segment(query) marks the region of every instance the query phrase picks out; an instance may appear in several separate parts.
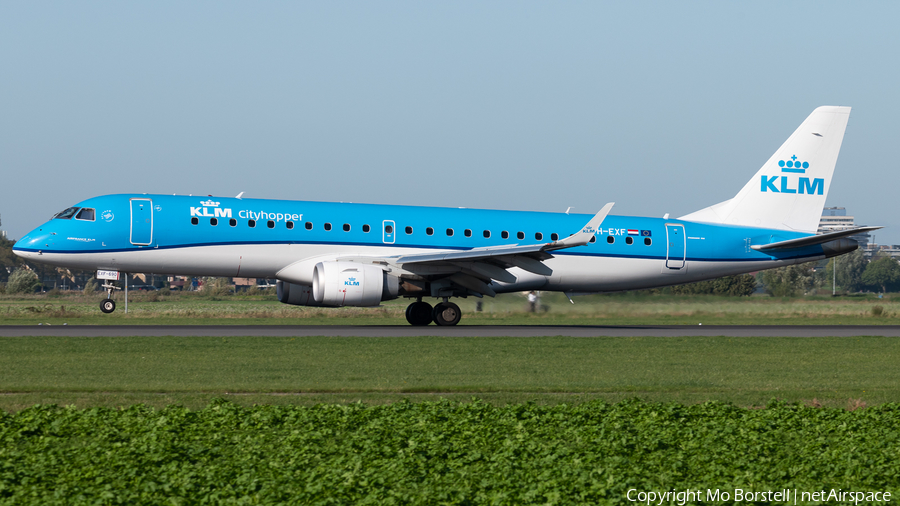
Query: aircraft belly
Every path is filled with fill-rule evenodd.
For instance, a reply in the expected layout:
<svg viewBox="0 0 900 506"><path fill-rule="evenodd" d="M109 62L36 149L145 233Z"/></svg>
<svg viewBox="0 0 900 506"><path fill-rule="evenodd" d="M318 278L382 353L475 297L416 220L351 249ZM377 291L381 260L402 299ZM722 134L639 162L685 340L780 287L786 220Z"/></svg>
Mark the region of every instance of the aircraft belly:
<svg viewBox="0 0 900 506"><path fill-rule="evenodd" d="M593 257L561 256L547 261L547 265L553 269L553 274L542 290L586 292L600 292L645 289L700 281L728 275L733 275L817 260L817 258L808 258L787 260L741 261L686 261L684 268L669 275L660 276L661 270L665 269L665 261L660 259L644 259L613 257Z"/></svg>

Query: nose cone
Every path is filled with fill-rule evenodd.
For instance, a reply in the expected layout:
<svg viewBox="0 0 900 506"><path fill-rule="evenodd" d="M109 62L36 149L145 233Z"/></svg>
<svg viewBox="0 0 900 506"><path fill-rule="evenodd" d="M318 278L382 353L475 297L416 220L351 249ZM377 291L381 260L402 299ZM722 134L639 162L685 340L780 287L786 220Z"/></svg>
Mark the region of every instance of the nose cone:
<svg viewBox="0 0 900 506"><path fill-rule="evenodd" d="M36 257L41 250L46 250L51 246L49 233L44 233L41 229L37 229L24 236L13 245L13 252L18 256L29 259Z"/></svg>

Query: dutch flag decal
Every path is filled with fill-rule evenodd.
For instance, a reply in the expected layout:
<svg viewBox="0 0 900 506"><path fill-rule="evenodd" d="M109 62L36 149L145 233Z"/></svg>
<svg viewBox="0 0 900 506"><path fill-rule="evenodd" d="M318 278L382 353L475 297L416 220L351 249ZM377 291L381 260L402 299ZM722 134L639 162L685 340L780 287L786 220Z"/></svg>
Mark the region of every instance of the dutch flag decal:
<svg viewBox="0 0 900 506"><path fill-rule="evenodd" d="M628 235L639 235L639 230L635 229L628 229Z"/></svg>

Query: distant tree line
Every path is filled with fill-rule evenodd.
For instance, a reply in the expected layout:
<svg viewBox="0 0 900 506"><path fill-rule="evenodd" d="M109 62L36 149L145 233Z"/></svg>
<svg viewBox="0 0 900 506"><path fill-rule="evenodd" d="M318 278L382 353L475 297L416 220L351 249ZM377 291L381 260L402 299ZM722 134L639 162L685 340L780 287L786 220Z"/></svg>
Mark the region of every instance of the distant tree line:
<svg viewBox="0 0 900 506"><path fill-rule="evenodd" d="M719 278L669 287L672 294L703 294L737 296L750 296L755 290L757 285L757 281L755 277L749 274L744 274L740 275L726 276Z"/></svg>
<svg viewBox="0 0 900 506"><path fill-rule="evenodd" d="M823 268L815 262L805 263L761 271L755 277L749 274L730 276L704 281L680 285L648 291L654 293L726 295L733 296L748 296L759 288L769 295L781 297L788 297L819 292L830 292L833 288L840 293L852 293L868 291L877 292L900 292L900 263L893 258L885 255L877 255L871 262L866 259L862 250L858 249L851 253L830 259ZM833 275L837 264L837 276Z"/></svg>
<svg viewBox="0 0 900 506"><path fill-rule="evenodd" d="M815 270L816 263L806 263L759 272L758 279L766 292L775 296L789 296L833 290L842 293L851 293L867 291L888 293L900 291L900 262L889 256L876 254L874 259L867 261L862 250L858 249L851 253L830 259L824 269Z"/></svg>

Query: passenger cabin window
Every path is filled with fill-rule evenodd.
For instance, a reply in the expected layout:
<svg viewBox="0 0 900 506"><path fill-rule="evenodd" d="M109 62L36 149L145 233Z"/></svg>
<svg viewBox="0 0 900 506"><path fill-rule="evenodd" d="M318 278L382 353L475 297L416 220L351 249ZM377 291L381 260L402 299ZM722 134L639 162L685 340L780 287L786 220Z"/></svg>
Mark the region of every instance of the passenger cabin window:
<svg viewBox="0 0 900 506"><path fill-rule="evenodd" d="M364 224L362 227L363 232L365 233L369 233L370 231L370 227L368 224Z"/></svg>
<svg viewBox="0 0 900 506"><path fill-rule="evenodd" d="M76 213L80 209L77 207L71 207L53 216L53 219L71 219Z"/></svg>
<svg viewBox="0 0 900 506"><path fill-rule="evenodd" d="M628 236L629 237L626 237L625 241L627 245L632 245L633 243L634 242L632 237Z"/></svg>
<svg viewBox="0 0 900 506"><path fill-rule="evenodd" d="M232 218L232 219L229 220L229 224L231 227L235 227L237 224L237 220Z"/></svg>
<svg viewBox="0 0 900 506"><path fill-rule="evenodd" d="M465 229L464 232L465 237L470 237L472 236L472 232L471 229Z"/></svg>
<svg viewBox="0 0 900 506"><path fill-rule="evenodd" d="M326 223L324 224L324 228L326 231L330 231L332 228L332 227L331 223Z"/></svg>
<svg viewBox="0 0 900 506"><path fill-rule="evenodd" d="M486 238L490 238L491 236L491 232L488 230L484 230L483 233L483 237Z"/></svg>
<svg viewBox="0 0 900 506"><path fill-rule="evenodd" d="M551 239L552 241L556 241L559 239L559 235L556 233L552 233L551 235Z"/></svg>
<svg viewBox="0 0 900 506"><path fill-rule="evenodd" d="M268 220L267 223L267 227L271 229L273 229L275 226L275 222L272 220Z"/></svg>
<svg viewBox="0 0 900 506"><path fill-rule="evenodd" d="M313 228L313 224L310 222L306 222L305 225L305 229L308 230L312 230Z"/></svg>
<svg viewBox="0 0 900 506"><path fill-rule="evenodd" d="M616 241L615 240L614 236L607 236L607 242L608 244L612 244Z"/></svg>
<svg viewBox="0 0 900 506"><path fill-rule="evenodd" d="M343 224L343 229L345 232L349 232L351 230L351 226L348 224Z"/></svg>
<svg viewBox="0 0 900 506"><path fill-rule="evenodd" d="M430 236L434 234L434 229L431 227L427 227L426 230L426 235Z"/></svg>
<svg viewBox="0 0 900 506"><path fill-rule="evenodd" d="M647 237L645 237L644 240L644 244L648 246L649 246L653 243L652 242L651 238Z"/></svg>
<svg viewBox="0 0 900 506"><path fill-rule="evenodd" d="M405 228L405 232L407 235L411 235L413 232L413 228L410 226L406 226Z"/></svg>
<svg viewBox="0 0 900 506"><path fill-rule="evenodd" d="M292 221L287 221L286 224L286 228L289 229L293 229L294 227L294 222Z"/></svg>
<svg viewBox="0 0 900 506"><path fill-rule="evenodd" d="M454 232L452 228L447 228L446 231L447 236L453 236Z"/></svg>
<svg viewBox="0 0 900 506"><path fill-rule="evenodd" d="M517 237L519 240L523 240L525 236L523 231L522 233L521 231L519 232L517 232Z"/></svg>
<svg viewBox="0 0 900 506"><path fill-rule="evenodd" d="M248 220L248 227L253 228L255 227L256 223L256 221L252 219Z"/></svg>
<svg viewBox="0 0 900 506"><path fill-rule="evenodd" d="M218 221L217 218L210 218L210 225L215 226L217 226Z"/></svg>
<svg viewBox="0 0 900 506"><path fill-rule="evenodd" d="M504 239L508 239L509 237L509 232L504 230L504 231L501 232L501 238Z"/></svg>
<svg viewBox="0 0 900 506"><path fill-rule="evenodd" d="M95 219L95 209L91 208L82 208L76 216L76 220L92 221L96 220Z"/></svg>
<svg viewBox="0 0 900 506"><path fill-rule="evenodd" d="M384 228L384 232L389 234L393 233L393 226L391 225L385 225Z"/></svg>
<svg viewBox="0 0 900 506"><path fill-rule="evenodd" d="M191 223L192 225L196 225L200 222L199 221L197 217L192 217L191 219Z"/></svg>
<svg viewBox="0 0 900 506"><path fill-rule="evenodd" d="M589 242L591 243L595 243L596 241L596 236L592 236Z"/></svg>
<svg viewBox="0 0 900 506"><path fill-rule="evenodd" d="M542 233L538 232L536 233L535 234L535 239L538 240L542 240L543 238L543 237Z"/></svg>

